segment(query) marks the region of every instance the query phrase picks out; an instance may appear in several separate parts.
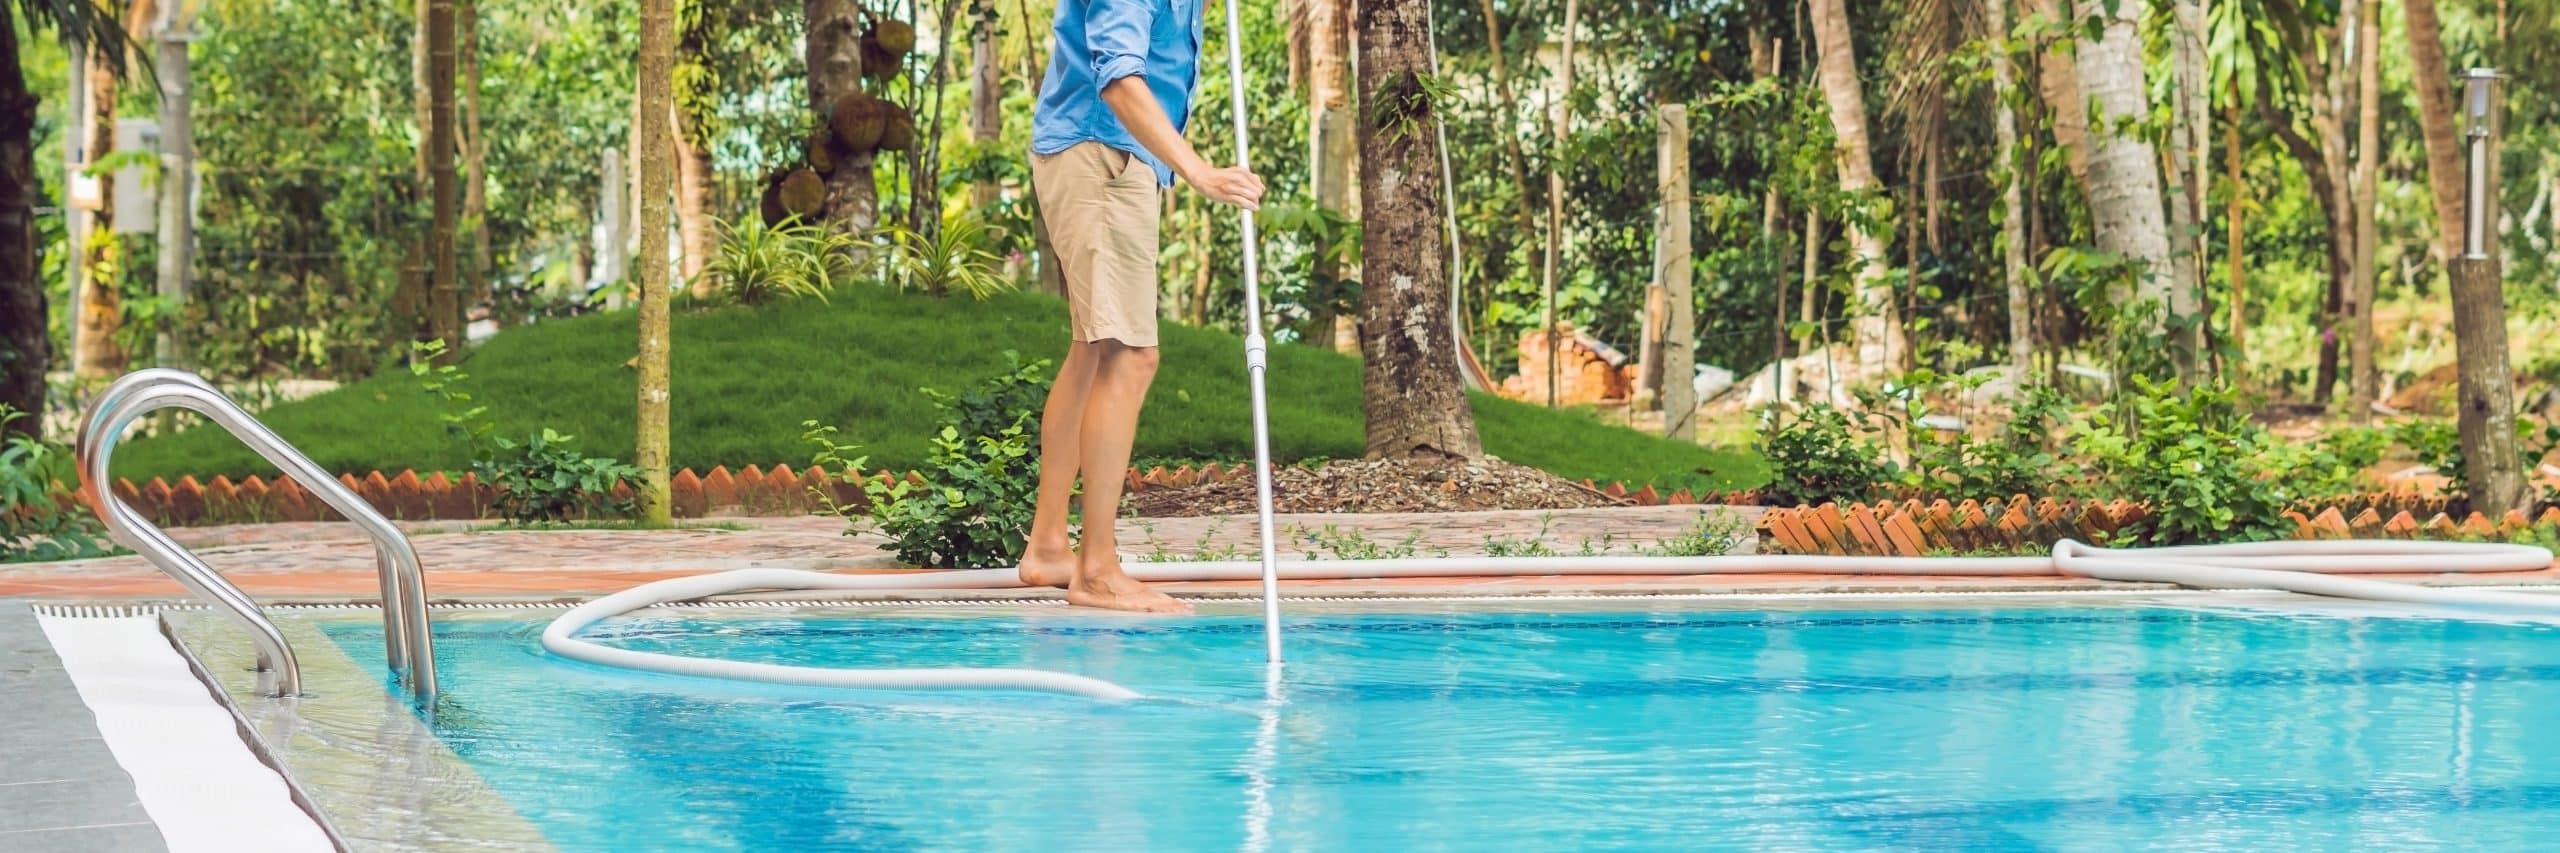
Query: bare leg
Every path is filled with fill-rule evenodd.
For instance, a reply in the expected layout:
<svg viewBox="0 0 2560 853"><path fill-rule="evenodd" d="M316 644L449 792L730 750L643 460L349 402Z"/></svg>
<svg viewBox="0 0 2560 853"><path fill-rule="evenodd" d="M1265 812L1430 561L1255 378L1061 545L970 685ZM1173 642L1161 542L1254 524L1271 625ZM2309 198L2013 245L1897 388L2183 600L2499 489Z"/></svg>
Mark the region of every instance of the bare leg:
<svg viewBox="0 0 2560 853"><path fill-rule="evenodd" d="M1097 343L1072 342L1050 391L1041 420L1041 459L1035 516L1018 575L1024 583L1034 586L1066 587L1075 573L1076 557L1068 533L1068 508L1082 459L1082 424L1098 363Z"/></svg>
<svg viewBox="0 0 2560 853"><path fill-rule="evenodd" d="M1119 562L1116 539L1117 509L1143 403L1158 366L1157 348L1131 348L1114 341L1096 342L1100 360L1084 415L1082 461L1087 474L1083 496L1083 536L1076 572L1069 586L1068 600L1075 605L1134 611L1168 613L1188 612L1191 608L1129 577Z"/></svg>

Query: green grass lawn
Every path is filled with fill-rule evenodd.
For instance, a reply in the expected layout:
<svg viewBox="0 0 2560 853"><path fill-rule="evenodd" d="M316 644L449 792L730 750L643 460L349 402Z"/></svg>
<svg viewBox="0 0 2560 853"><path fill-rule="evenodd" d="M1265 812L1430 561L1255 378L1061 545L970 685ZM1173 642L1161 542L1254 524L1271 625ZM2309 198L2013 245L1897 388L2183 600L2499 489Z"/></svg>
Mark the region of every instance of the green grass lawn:
<svg viewBox="0 0 2560 853"><path fill-rule="evenodd" d="M808 463L810 451L799 439L806 418L836 425L869 453L873 466L906 469L918 466L941 415L919 389L959 390L1004 369L1007 349L1031 358L1062 359L1067 335L1064 306L1052 297L1016 293L979 304L858 287L837 292L830 303L795 301L758 307L678 312L673 329L673 462L678 468ZM505 332L472 351L463 363L471 393L488 406L501 434L523 436L546 426L576 436L579 449L629 458L637 374L624 365L636 351L633 314L620 312L552 322ZM1749 453L1696 447L1605 424L1585 412L1555 411L1477 394L1472 401L1488 453L1570 477L1692 489L1743 489L1763 482L1766 469ZM466 468L466 449L442 431L436 402L404 371L392 371L311 399L277 406L262 416L280 434L332 471ZM1251 456L1247 397L1239 338L1222 332L1167 325L1161 371L1143 417L1137 459L1249 460ZM1273 452L1283 461L1358 457L1363 449L1359 364L1352 357L1313 348L1281 345L1271 354ZM271 474L273 469L219 430L195 429L138 441L118 451L115 473L127 477Z"/></svg>

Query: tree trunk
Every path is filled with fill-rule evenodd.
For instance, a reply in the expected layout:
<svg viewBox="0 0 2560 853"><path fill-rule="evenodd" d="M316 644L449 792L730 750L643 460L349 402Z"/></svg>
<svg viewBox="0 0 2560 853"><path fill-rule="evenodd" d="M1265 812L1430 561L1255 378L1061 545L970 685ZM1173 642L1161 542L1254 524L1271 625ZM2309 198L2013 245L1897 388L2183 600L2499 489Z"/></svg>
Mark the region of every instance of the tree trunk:
<svg viewBox="0 0 2560 853"><path fill-rule="evenodd" d="M2172 0L2170 130L2166 143L2168 168L2164 185L2168 219L2167 234L2171 256L2173 318L2183 320L2195 317L2204 310L2205 257L2200 234L2209 213L2200 205L2204 189L2203 162L2204 136L2209 120L2202 107L2208 81L2205 51L2205 14L2200 0ZM2203 354L2202 324L2182 323L2171 326L2173 354L2179 357L2182 376L2193 378L2196 360Z"/></svg>
<svg viewBox="0 0 2560 853"><path fill-rule="evenodd" d="M2350 389L2349 417L2358 423L2368 420L2378 392L2375 368L2376 332L2372 309L2377 289L2376 257L2378 240L2376 206L2379 174L2381 107L2379 46L2380 32L2380 0L2362 0L2362 18L2356 50L2359 79L2359 112L2353 194L2356 223L2351 268L2351 288L2342 313L2349 337L2350 369L2348 378Z"/></svg>
<svg viewBox="0 0 2560 853"><path fill-rule="evenodd" d="M2174 277L2158 160L2150 144L2120 124L2139 121L2149 113L2136 4L2122 4L2113 14L2103 11L2100 0L2080 0L2083 14L2103 17L2102 37L2082 42L2078 51L2079 77L2107 130L2092 130L2088 188L2095 242L2100 249L2142 266L2142 282L2119 299L2139 306L2147 302L2152 316L2145 329L2156 335L2163 334L2170 319L2193 313L2192 292L2182 296L2172 284Z"/></svg>
<svg viewBox="0 0 2560 853"><path fill-rule="evenodd" d="M42 437L48 372L52 356L45 282L40 278L33 207L42 184L35 168L34 149L39 97L28 89L22 70L16 3L0 3L0 406L31 414L0 426L0 435Z"/></svg>
<svg viewBox="0 0 2560 853"><path fill-rule="evenodd" d="M2420 110L2425 152L2438 227L2433 246L2438 261L2447 263L2460 256L2464 195L2463 155L2456 127L2456 106L2451 86L2452 75L2444 53L2434 0L2405 0L2405 13L2413 78Z"/></svg>
<svg viewBox="0 0 2560 853"><path fill-rule="evenodd" d="M703 273L718 250L713 153L717 135L717 73L711 53L726 15L735 10L714 0L681 0L676 50L685 92L671 94L676 185L674 214L679 235L680 271L693 296L709 296L717 285Z"/></svg>
<svg viewBox="0 0 2560 853"><path fill-rule="evenodd" d="M971 39L971 138L979 146L990 149L1000 142L1003 128L1002 103L1003 92L999 70L999 53L996 24L991 20L973 16ZM973 183L971 191L973 208L983 210L995 204L1000 199L1000 188L996 180L986 179Z"/></svg>
<svg viewBox="0 0 2560 853"><path fill-rule="evenodd" d="M131 363L119 334L124 322L124 284L129 276L124 240L114 230L114 172L105 170L97 176L98 206L89 218L91 231L84 239L85 294L78 302L81 308L73 362L81 379L107 378L123 374ZM87 164L98 164L115 153L121 84L119 65L104 53L104 46L94 46L85 68L90 111ZM157 14L155 0L134 0L124 10L123 24L129 47L147 42ZM137 52L127 49L120 67L129 69L141 66Z"/></svg>
<svg viewBox="0 0 2560 853"><path fill-rule="evenodd" d="M1844 0L1811 0L1811 19L1819 56L1817 71L1835 134L1841 190L1854 197L1869 195L1878 187L1868 140L1866 112ZM1902 334L1893 312L1893 286L1887 277L1888 251L1876 228L1853 217L1844 223L1859 265L1856 274L1856 309L1851 328L1860 379L1878 380L1902 362Z"/></svg>
<svg viewBox="0 0 2560 853"><path fill-rule="evenodd" d="M813 115L822 127L838 98L861 90L862 64L859 49L859 9L854 0L803 0L806 29L805 59L808 91ZM877 221L878 209L877 187L873 179L875 155L868 153L840 159L825 179L827 185L825 215L831 221L856 233L869 231Z"/></svg>
<svg viewBox="0 0 2560 853"><path fill-rule="evenodd" d="M2017 116L2006 95L2016 87L2016 74L2012 57L2006 46L2010 31L2007 0L1981 0L1981 14L1993 41L1992 61L1996 147L1993 161L2002 185L2002 229L2003 271L2007 300L2010 354L2014 385L2024 387L2031 382L2033 353L2032 310L2028 296L2025 187L2034 171L2023 167L2018 156Z"/></svg>
<svg viewBox="0 0 2560 853"><path fill-rule="evenodd" d="M458 277L457 238L460 209L460 179L457 168L457 110L455 100L457 69L455 0L428 0L428 15L424 31L427 44L429 124L424 135L432 202L432 218L426 246L431 270L428 288L428 328L432 337L445 343L447 359L459 357L463 347L461 286Z"/></svg>
<svg viewBox="0 0 2560 853"><path fill-rule="evenodd" d="M635 457L644 481L637 490L644 523L664 527L672 523L670 492L670 329L671 269L667 264L674 148L672 88L675 47L674 0L640 0L640 39L636 89L639 146L640 226L637 442Z"/></svg>
<svg viewBox="0 0 2560 853"><path fill-rule="evenodd" d="M1423 84L1429 67L1430 0L1373 0L1361 4L1357 16L1358 68L1364 252L1361 325L1367 453L1371 458L1434 455L1477 459L1483 453L1455 359L1442 349L1453 340L1448 318L1446 246L1440 236L1443 211L1436 135L1431 129L1442 117Z"/></svg>
<svg viewBox="0 0 2560 853"><path fill-rule="evenodd" d="M2246 287L2244 208L2242 137L2240 133L2239 91L2235 79L2226 113L2225 141L2226 185L2226 252L2230 293L2229 324L2229 345L2239 363L2247 363Z"/></svg>
<svg viewBox="0 0 2560 853"><path fill-rule="evenodd" d="M681 274L692 296L709 296L717 284L703 273L718 250L718 238L715 220L714 184L716 179L709 140L691 138L695 123L678 108L674 118L677 129L674 139L676 176L675 217L680 239Z"/></svg>
<svg viewBox="0 0 2560 853"><path fill-rule="evenodd" d="M2326 174L2332 176L2323 203L2331 215L2329 250L2331 277L2324 301L2313 401L2324 406L2332 401L2339 376L2344 312L2353 284L2353 246L2361 214L2354 206L2354 185L2346 126L2357 90L2346 83L2357 70L2348 47L2360 29L2362 2L2344 2L2327 58L2303 62L2310 78L2310 124Z"/></svg>
<svg viewBox="0 0 2560 853"><path fill-rule="evenodd" d="M1517 200L1517 211L1521 233L1527 233L1534 228L1535 216L1526 175L1526 161L1516 127L1518 116L1518 100L1506 70L1505 50L1495 0L1481 0L1481 12L1485 23L1490 64L1490 76L1495 88L1500 109L1493 133L1503 141L1506 161Z"/></svg>
<svg viewBox="0 0 2560 853"><path fill-rule="evenodd" d="M468 305L492 304L492 243L487 211L487 141L482 124L481 95L483 76L480 48L478 5L482 0L458 0L458 26L461 45L461 123L465 177L461 219L470 232L471 247L463 269L468 288Z"/></svg>
<svg viewBox="0 0 2560 853"><path fill-rule="evenodd" d="M2067 169L2075 182L2085 186L2088 180L2091 145L2088 126L2089 106L2082 85L2080 71L2072 53L2063 48L2059 40L2047 40L2038 61L2038 91L2050 111L2054 140L2064 150ZM2023 0L2027 12L2048 22L2066 22L2070 20L2065 11L2066 0Z"/></svg>
<svg viewBox="0 0 2560 853"><path fill-rule="evenodd" d="M1560 336L1558 332L1558 275L1562 249L1565 191L1561 171L1565 166L1562 154L1565 140L1570 136L1570 102L1573 86L1573 52L1578 24L1579 0L1566 0L1561 57L1561 84L1551 115L1550 135L1551 157L1548 185L1548 211L1542 281L1543 326L1541 332L1547 343L1547 406L1558 405Z"/></svg>
<svg viewBox="0 0 2560 853"><path fill-rule="evenodd" d="M1822 215L1817 205L1807 204L1801 259L1801 294L1800 319L1809 323L1813 321L1816 310L1823 305L1820 283L1822 253L1825 243ZM1817 325L1811 326L1800 343L1810 346L1815 340L1828 341L1830 330Z"/></svg>
<svg viewBox="0 0 2560 853"><path fill-rule="evenodd" d="M1359 155L1349 97L1351 4L1345 0L1306 0L1300 4L1309 128L1309 182L1319 208L1357 220L1355 197ZM1330 287L1344 278L1344 270L1329 239L1317 243L1312 282L1328 288L1311 303L1301 337L1310 346L1339 349L1357 335L1342 335L1336 325L1340 307Z"/></svg>
<svg viewBox="0 0 2560 853"><path fill-rule="evenodd" d="M189 51L194 19L183 4L173 3L167 9L158 39L155 69L158 77L161 185L158 201L157 293L162 306L155 333L155 355L158 366L193 369L183 312L189 295L194 245L194 203L196 163L192 117L192 75Z"/></svg>

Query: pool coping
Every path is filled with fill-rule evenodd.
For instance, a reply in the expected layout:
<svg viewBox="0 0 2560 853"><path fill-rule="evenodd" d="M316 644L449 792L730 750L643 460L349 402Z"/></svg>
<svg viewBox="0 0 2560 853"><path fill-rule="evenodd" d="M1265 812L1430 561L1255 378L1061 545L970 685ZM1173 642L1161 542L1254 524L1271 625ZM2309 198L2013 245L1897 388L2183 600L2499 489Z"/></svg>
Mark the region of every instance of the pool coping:
<svg viewBox="0 0 2560 853"><path fill-rule="evenodd" d="M309 620L289 619L277 622L301 664L305 685L304 696L284 698L261 696L256 685L255 652L245 634L211 611L171 609L159 613L164 631L234 717L254 753L284 776L296 799L344 850L554 849L548 840L384 685L384 679L353 660ZM398 810L377 808L379 802L351 795L351 785L313 784L312 779L331 772L359 777L374 791L387 784L418 794ZM342 737L346 731L372 730L371 745L384 748L380 757L357 754ZM303 706L325 710L336 730L317 733ZM466 837L452 833L463 826L474 830ZM470 820L449 820L458 812Z"/></svg>

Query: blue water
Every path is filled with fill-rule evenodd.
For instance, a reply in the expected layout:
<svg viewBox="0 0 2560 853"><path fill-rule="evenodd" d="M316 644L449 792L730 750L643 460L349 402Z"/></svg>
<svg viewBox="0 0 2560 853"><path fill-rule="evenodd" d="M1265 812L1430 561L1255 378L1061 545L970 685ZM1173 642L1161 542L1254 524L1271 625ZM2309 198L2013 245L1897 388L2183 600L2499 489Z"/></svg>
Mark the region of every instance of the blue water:
<svg viewBox="0 0 2560 853"><path fill-rule="evenodd" d="M854 618L629 618L600 625L596 635L628 648L825 665L1019 665L1079 671L1172 699L1129 707L1029 694L852 693L737 685L624 672L552 659L538 649L539 621L446 619L437 626L448 700L435 726L454 749L556 844L575 850L840 849L1771 849L2184 850L2547 849L2560 822L2560 628L2427 619L2361 619L2156 609L1966 609L1772 612L1694 611L1665 608L1581 613L1435 612L1296 617L1281 703L1265 703L1258 622L1247 617L1150 621L1054 612L929 616L883 612ZM341 622L329 631L359 661L380 662L379 627Z"/></svg>

